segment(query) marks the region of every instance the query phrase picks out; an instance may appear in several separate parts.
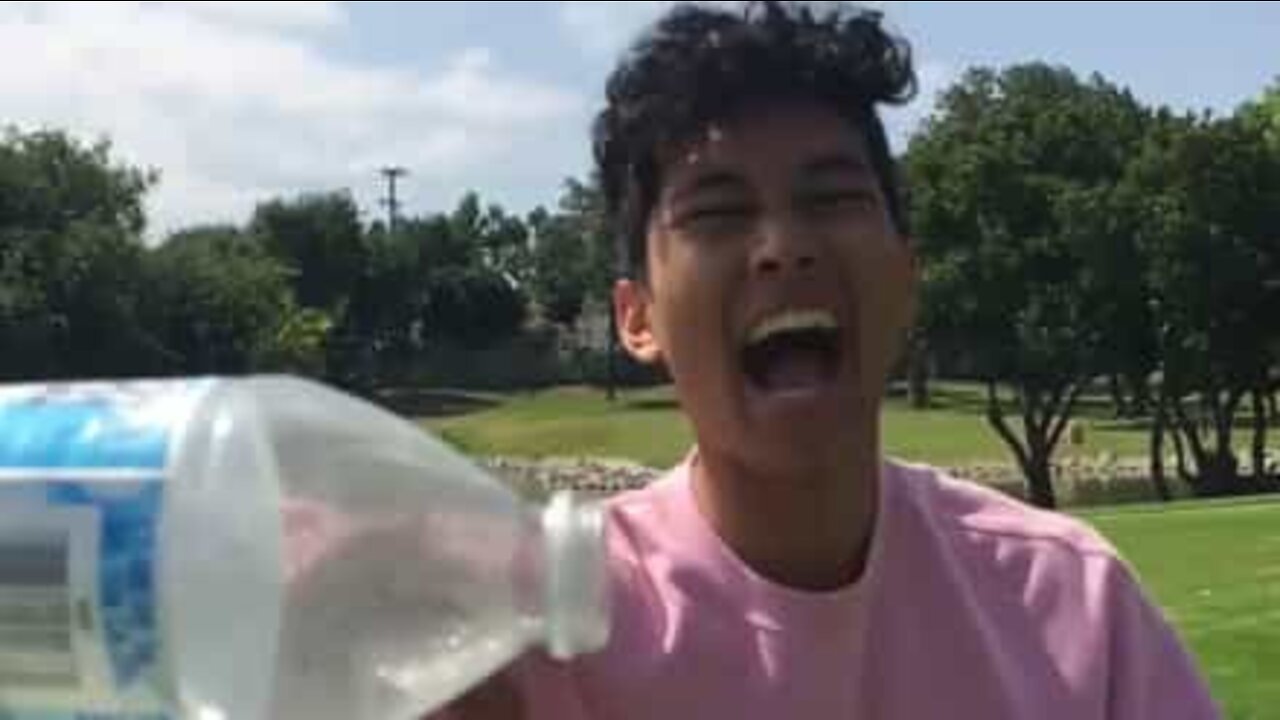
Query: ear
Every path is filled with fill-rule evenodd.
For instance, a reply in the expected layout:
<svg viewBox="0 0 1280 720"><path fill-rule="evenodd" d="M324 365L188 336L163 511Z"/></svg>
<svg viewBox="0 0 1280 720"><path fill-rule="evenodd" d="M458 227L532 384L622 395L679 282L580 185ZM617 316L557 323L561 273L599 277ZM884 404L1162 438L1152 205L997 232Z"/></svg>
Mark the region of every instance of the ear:
<svg viewBox="0 0 1280 720"><path fill-rule="evenodd" d="M643 283L634 280L622 279L615 284L613 296L615 319L620 342L630 355L640 363L651 365L661 361L661 352L653 327L653 304L651 292Z"/></svg>

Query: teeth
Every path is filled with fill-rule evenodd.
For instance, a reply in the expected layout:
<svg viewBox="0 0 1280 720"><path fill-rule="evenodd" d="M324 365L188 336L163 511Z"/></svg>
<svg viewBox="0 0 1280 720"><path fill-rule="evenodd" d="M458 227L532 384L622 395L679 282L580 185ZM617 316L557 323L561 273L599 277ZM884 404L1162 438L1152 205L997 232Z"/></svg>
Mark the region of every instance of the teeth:
<svg viewBox="0 0 1280 720"><path fill-rule="evenodd" d="M765 340L779 333L809 330L837 330L839 326L833 314L827 311L817 310L807 311L785 311L768 317L757 323L750 331L747 339L749 344L754 344Z"/></svg>

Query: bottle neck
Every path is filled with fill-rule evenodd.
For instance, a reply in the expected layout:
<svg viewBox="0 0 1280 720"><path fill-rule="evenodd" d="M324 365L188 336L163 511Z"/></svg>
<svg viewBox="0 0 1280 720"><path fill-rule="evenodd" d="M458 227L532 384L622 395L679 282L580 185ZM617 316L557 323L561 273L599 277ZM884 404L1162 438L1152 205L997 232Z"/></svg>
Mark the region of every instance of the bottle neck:
<svg viewBox="0 0 1280 720"><path fill-rule="evenodd" d="M602 649L608 638L610 609L606 563L605 516L599 503L585 502L573 492L560 492L553 497L541 516L545 552L544 585L545 641L549 654L556 659L565 660Z"/></svg>

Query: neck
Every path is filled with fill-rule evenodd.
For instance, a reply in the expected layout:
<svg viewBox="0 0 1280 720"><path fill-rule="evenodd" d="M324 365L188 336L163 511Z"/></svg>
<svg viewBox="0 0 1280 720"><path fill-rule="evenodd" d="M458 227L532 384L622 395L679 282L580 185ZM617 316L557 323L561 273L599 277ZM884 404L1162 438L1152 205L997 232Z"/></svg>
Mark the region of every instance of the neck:
<svg viewBox="0 0 1280 720"><path fill-rule="evenodd" d="M857 581L863 574L875 517L879 486L880 460L878 434L874 430L830 460L788 470L763 471L732 455L702 447L692 469L693 492L700 511L723 541L755 572L778 584L806 591L832 591Z"/></svg>

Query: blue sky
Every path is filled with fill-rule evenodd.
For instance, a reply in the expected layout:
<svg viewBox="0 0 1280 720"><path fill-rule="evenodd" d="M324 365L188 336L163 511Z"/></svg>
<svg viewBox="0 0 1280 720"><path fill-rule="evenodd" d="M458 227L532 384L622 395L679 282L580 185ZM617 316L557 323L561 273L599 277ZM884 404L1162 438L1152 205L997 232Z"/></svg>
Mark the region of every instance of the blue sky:
<svg viewBox="0 0 1280 720"><path fill-rule="evenodd" d="M155 233L191 222L242 221L260 198L311 190L350 188L365 209L377 213L377 166L396 162L412 170L404 188L409 212L447 208L469 187L520 211L554 201L561 179L587 170L587 127L611 63L630 38L669 4L664 2L591 2L297 3L261 2L0 2L0 47L9 48L0 75L0 123L66 128L87 138L110 136L122 158L163 172L150 204ZM895 143L904 146L937 92L972 64L1001 65L1038 58L1105 75L1151 103L1228 112L1280 74L1280 3L1079 3L875 2L914 45L924 92L914 105L889 116Z"/></svg>

